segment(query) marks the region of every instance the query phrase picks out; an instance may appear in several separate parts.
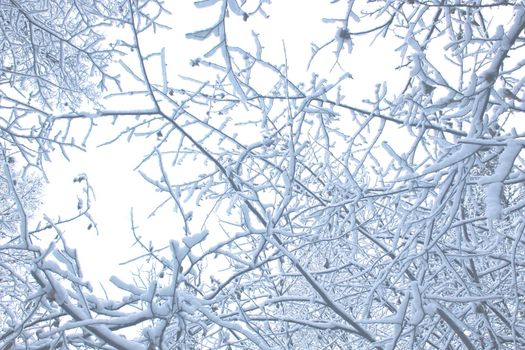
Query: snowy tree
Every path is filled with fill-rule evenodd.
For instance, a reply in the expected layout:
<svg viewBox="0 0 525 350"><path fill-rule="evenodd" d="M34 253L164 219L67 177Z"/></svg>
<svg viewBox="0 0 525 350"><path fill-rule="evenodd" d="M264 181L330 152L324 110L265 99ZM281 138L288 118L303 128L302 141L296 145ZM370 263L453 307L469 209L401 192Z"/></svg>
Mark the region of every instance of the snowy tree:
<svg viewBox="0 0 525 350"><path fill-rule="evenodd" d="M0 104L2 111L0 118L0 136L3 141L15 148L27 163L41 168L43 160L47 159L49 151L55 147L64 148L68 146L81 149L82 144L77 144L71 137L69 129L60 125L55 128L53 114L60 110L69 110L77 108L81 103L96 103L100 88L105 88L108 82L117 82L107 70L111 55L116 53L111 42L104 41L104 28L112 23L119 24L119 12L126 11L125 2L91 1L45 1L35 0L27 1L9 0L0 2L0 61L1 65L0 78Z"/></svg>
<svg viewBox="0 0 525 350"><path fill-rule="evenodd" d="M267 1L201 0L192 9L155 2L126 2L118 25L123 37L112 49L126 54L117 64L122 73L117 79L128 86L109 93L108 99L132 98L140 107L113 109L97 106L95 112L57 111L55 117L72 125L88 120L96 131L95 121L110 117L123 129L114 139L141 140L152 146L137 167L142 177L163 197L152 214L166 215L166 222L176 222L173 235L158 247L133 221L131 235L145 253L130 262L143 264L134 281L116 276L110 281L127 295L120 301L95 294L82 276L76 253L67 244L58 225L51 225L58 237L49 248L38 248L33 273L48 314L58 325L25 335L35 324L21 323L13 348L35 349L59 347L125 349L322 349L326 348L401 349L518 349L525 346L524 263L523 160L520 155L524 135L520 121L524 114L522 60L525 20L525 4L520 1L334 1L317 5L318 22L305 24L328 36L310 44L311 56L299 63L292 60L295 42L274 40L264 37L280 7ZM393 62L392 73L369 85L368 76L353 70L352 60L370 45L384 48L385 61ZM165 24L177 16L198 18L205 23L182 34ZM172 62L194 45L201 51L187 61L188 74ZM182 43L151 39L165 34L180 38ZM288 13L288 25L305 31Z"/></svg>
<svg viewBox="0 0 525 350"><path fill-rule="evenodd" d="M84 149L85 144L76 142L68 122L62 123L55 118L58 111L75 110L81 105L95 105L100 90L105 88L108 82L119 83L107 70L111 57L118 54L115 44L106 39L105 28L112 25L117 26L127 15L128 8L126 2L84 1L0 1L0 83L0 314L0 349L66 347L69 341L58 327L65 312L53 306L54 293L38 279L54 267L52 262L45 262L49 255L55 255L54 259L65 263L66 259L53 249L54 244L64 238L60 234L60 226L84 216L91 222L88 212L89 207L79 205L78 212L72 215L66 213L57 219L46 218L42 223L35 214L39 205L43 180L46 175L44 162L55 149L60 149L67 158L66 148ZM89 203L89 187L86 177L80 176L74 180L83 184L85 202ZM44 233L53 227L57 233L55 242L48 246ZM70 250L66 253L74 257L74 251ZM81 275L78 268L74 275Z"/></svg>
<svg viewBox="0 0 525 350"><path fill-rule="evenodd" d="M27 176L23 179L16 171L14 157L3 152L0 163L2 167L2 175L0 179L0 270L0 324L5 325L12 324L22 319L26 314L23 308L30 308L25 297L38 288L36 284L31 277L30 272L34 255L17 245L20 225L31 216L37 208L40 200L41 185L41 178L34 176ZM23 213L18 210L19 206L23 206ZM2 331L6 330L2 325Z"/></svg>

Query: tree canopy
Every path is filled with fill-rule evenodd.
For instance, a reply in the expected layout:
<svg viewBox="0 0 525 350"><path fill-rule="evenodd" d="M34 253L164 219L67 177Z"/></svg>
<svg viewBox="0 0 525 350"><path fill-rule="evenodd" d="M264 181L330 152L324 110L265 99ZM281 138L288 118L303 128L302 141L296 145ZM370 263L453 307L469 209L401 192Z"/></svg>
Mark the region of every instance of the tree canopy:
<svg viewBox="0 0 525 350"><path fill-rule="evenodd" d="M141 268L133 279L115 275L110 282L123 292L120 300L96 292L82 274L82 263L62 228L72 222L85 222L89 231L97 222L89 213L94 200L87 173L72 179L84 189L75 216L28 220L29 209L6 164L0 188L12 198L11 213L17 224L10 242L1 242L0 274L8 277L9 299L0 299L6 321L0 328L1 349L517 349L525 347L524 215L523 164L523 67L525 4L521 1L450 0L291 2L288 8L262 0L200 0L190 6L156 0L118 1L0 1L2 78L0 124L4 165L11 155L44 175L50 154L60 151L66 157L73 157L68 148L85 149L90 140L106 133L102 121L109 119L121 130L108 138L105 148L120 140L142 140L145 157L137 156L136 170L157 194L154 213L173 226L171 238L152 244L151 232L143 232L131 216L130 238L144 251L128 263ZM25 254L17 264L24 272L5 268L14 250ZM278 20L284 20L283 39L275 37ZM44 245L38 238L51 232L54 238Z"/></svg>

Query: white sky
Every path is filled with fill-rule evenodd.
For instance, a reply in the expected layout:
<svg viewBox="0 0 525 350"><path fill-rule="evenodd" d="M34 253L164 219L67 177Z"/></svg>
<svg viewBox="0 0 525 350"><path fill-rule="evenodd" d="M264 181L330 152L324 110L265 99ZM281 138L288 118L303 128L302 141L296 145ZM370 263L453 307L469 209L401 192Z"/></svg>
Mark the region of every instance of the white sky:
<svg viewBox="0 0 525 350"><path fill-rule="evenodd" d="M119 125L113 126L107 121L98 120L98 127L93 133L85 153L76 151L69 154L71 161L66 160L58 153L52 155L52 162L47 165L47 173L51 183L47 186L43 212L53 218L77 212L77 197L82 197L83 186L73 182L73 178L82 173L87 174L96 197L91 214L98 224L99 236L93 230L87 231L88 221L82 221L66 227L65 232L69 243L78 249L84 272L88 280L106 282L112 274L126 275L130 267L121 267L119 263L134 257L143 251L131 248L133 241L131 232L130 211L133 207L140 233L155 243L164 242L183 234L177 216L165 210L151 219L146 217L159 203L161 198L134 168L151 149L151 143L140 139L127 143L125 138L110 145L99 148L95 146L113 137L123 129ZM315 60L311 71L306 72L306 65L311 54L310 43L322 44L334 36L334 25L322 24L320 9L326 17L334 16L335 6L320 6L318 1L289 0L276 2L266 8L270 16L269 20L258 17L250 18L245 24L241 19L229 21L236 24L235 30L230 33L231 42L251 40L251 29L258 31L264 47L263 56L276 64L284 63L283 40L286 46L289 66L289 76L294 80L309 81L312 71L334 80L344 73L337 67L329 74L334 61L334 44L320 54ZM143 49L147 54L166 47L170 85L176 85L181 82L179 75L193 75L199 73L189 65L189 60L201 56L210 43L187 40L184 34L208 26L216 20L214 9L195 9L191 1L173 2L173 19L169 20L173 31L160 31L155 35L142 40ZM372 47L367 41L356 42L353 56L342 54L341 66L353 74L354 80L350 81L344 93L350 101L357 101L373 94L375 85L389 79L395 74L394 67L399 64L399 54L394 52L391 41L379 38ZM125 103L124 109L137 101L133 98L107 104L111 108L118 108L120 103ZM150 74L160 76L160 69L156 66L151 66ZM149 108L139 104L138 108ZM123 85L134 83L125 81Z"/></svg>

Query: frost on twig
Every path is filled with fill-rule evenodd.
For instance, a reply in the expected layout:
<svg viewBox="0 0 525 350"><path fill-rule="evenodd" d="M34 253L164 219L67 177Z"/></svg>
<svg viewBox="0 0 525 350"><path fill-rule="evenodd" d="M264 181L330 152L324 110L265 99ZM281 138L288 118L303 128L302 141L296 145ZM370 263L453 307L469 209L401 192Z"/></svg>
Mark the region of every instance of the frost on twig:
<svg viewBox="0 0 525 350"><path fill-rule="evenodd" d="M494 171L493 175L481 177L478 182L481 185L486 185L486 194L485 198L486 210L486 217L493 219L500 219L503 211L502 202L504 183L505 179L507 179L513 168L514 163L520 152L523 146L520 142L510 140L499 157L498 164Z"/></svg>

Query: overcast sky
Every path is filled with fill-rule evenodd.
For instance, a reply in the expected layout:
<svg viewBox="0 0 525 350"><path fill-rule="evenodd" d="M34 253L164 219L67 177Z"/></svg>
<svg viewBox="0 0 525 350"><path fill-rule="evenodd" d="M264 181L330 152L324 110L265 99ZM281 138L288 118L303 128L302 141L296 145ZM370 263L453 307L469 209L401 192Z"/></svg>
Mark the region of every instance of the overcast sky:
<svg viewBox="0 0 525 350"><path fill-rule="evenodd" d="M89 222L81 220L65 228L69 243L78 249L86 279L104 282L113 274L124 274L133 270L133 265L119 266L119 263L126 261L142 253L133 243L130 212L133 207L138 232L152 242L156 248L164 245L171 239L182 234L181 223L166 207L153 217L149 216L165 197L158 194L134 169L151 150L154 140L133 139L130 143L125 137L109 145L96 147L113 138L125 128L125 122L119 121L114 125L108 120L97 120L98 127L89 139L86 152L74 151L69 154L71 161L66 160L58 150L51 155L52 161L46 169L50 182L46 188L43 212L52 217L77 212L78 198L84 198L83 185L72 181L77 176L83 173L87 175L95 195L91 213L98 225L99 235L93 229L87 230ZM399 63L399 55L389 41L379 37L372 46L369 40L354 42L354 56L342 55L339 66L334 67L334 45L320 54L313 62L309 71L307 66L311 53L310 43L322 44L334 37L334 27L322 23L322 17L336 16L333 6L323 6L311 1L290 0L286 1L276 1L266 7L270 17L265 19L260 16L253 17L244 22L240 19L230 21L229 41L243 45L252 45L252 30L258 33L264 48L263 57L269 57L276 64L285 62L284 47L287 55L290 78L309 82L313 73L335 80L347 71L355 78L347 84L344 93L350 101L358 101L373 94L375 86L396 73L395 68ZM215 22L217 15L215 9L196 9L190 1L170 2L172 14L169 24L173 30L160 30L155 34L141 37L143 50L146 54L166 49L168 79L170 86L178 88L187 83L180 76L198 77L202 80L214 80L214 76L205 76L195 67L191 67L190 60L203 55L207 46L201 42L186 39L186 33L201 29ZM101 102L111 109L126 108L148 109L147 102L133 97L108 99ZM161 69L157 61L147 66L152 77L160 79ZM122 83L128 89L137 83L127 77ZM264 84L264 75L254 77L256 84ZM195 221L204 221L204 212L196 214ZM87 130L77 125L79 137ZM124 57L124 61L132 67L133 62ZM187 169L195 172L199 169Z"/></svg>

